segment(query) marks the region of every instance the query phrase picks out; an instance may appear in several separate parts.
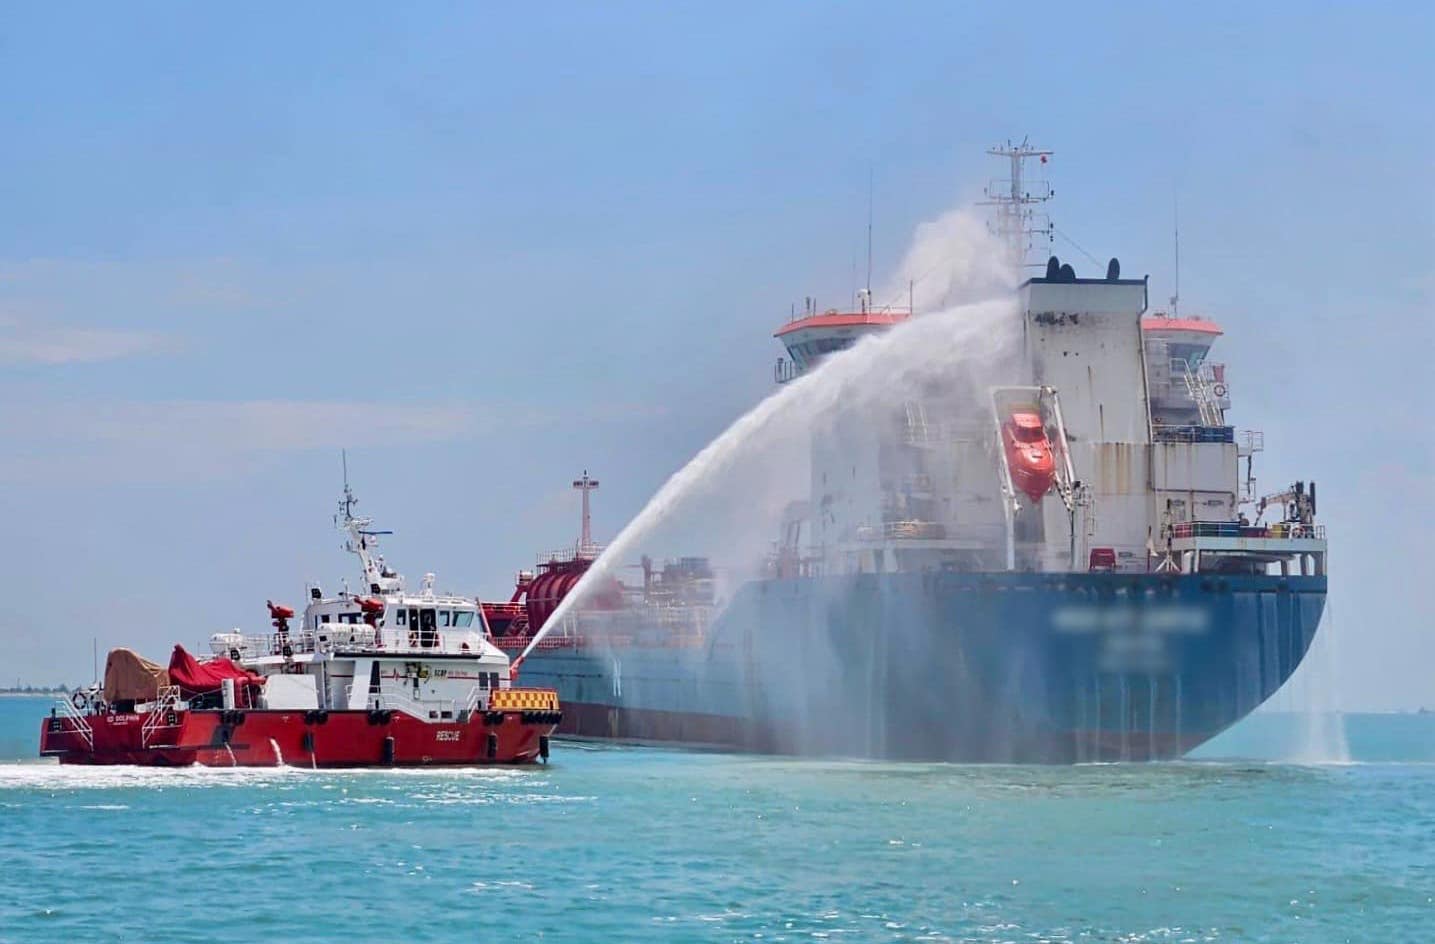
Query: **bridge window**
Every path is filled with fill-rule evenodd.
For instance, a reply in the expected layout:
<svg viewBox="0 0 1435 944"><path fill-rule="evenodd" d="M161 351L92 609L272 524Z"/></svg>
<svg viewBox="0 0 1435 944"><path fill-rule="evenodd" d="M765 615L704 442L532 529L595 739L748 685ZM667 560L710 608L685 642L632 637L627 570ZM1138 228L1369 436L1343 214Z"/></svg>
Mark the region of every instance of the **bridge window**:
<svg viewBox="0 0 1435 944"><path fill-rule="evenodd" d="M470 612L457 611L454 615L454 627L464 628L471 627L476 613Z"/></svg>
<svg viewBox="0 0 1435 944"><path fill-rule="evenodd" d="M432 608L418 609L419 645L426 648L433 647L437 642L437 628L436 611Z"/></svg>
<svg viewBox="0 0 1435 944"><path fill-rule="evenodd" d="M395 612L395 625L401 627L406 625L406 610L402 608L397 608Z"/></svg>
<svg viewBox="0 0 1435 944"><path fill-rule="evenodd" d="M447 610L442 610L438 612L439 618L439 626L442 628L448 628L451 624L451 611Z"/></svg>

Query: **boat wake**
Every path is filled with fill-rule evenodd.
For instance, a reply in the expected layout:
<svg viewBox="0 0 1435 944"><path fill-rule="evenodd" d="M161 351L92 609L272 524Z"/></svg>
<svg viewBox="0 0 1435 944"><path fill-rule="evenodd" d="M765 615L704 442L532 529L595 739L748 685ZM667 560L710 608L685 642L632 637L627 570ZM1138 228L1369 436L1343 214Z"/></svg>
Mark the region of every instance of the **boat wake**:
<svg viewBox="0 0 1435 944"><path fill-rule="evenodd" d="M500 785L541 783L542 771L499 767L314 769L294 766L262 767L203 766L198 764L181 768L110 765L102 766L62 765L46 761L0 763L0 791L53 790L143 790L225 788L242 788L295 783L328 783L341 785L347 782L389 779L397 781L475 782Z"/></svg>

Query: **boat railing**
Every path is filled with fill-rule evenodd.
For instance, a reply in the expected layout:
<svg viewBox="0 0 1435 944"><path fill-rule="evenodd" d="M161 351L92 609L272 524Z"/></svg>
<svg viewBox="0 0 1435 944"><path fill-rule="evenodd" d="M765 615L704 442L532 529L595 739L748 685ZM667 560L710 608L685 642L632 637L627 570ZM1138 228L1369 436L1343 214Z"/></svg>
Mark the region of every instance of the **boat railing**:
<svg viewBox="0 0 1435 944"><path fill-rule="evenodd" d="M51 720L52 731L58 730L55 726L57 721L62 723L58 729L65 730L64 724L68 724L68 729L80 735L85 741L88 747L93 750L94 745L93 730L86 716L80 712L69 698L63 697L55 699L58 710L57 716Z"/></svg>
<svg viewBox="0 0 1435 944"><path fill-rule="evenodd" d="M456 634L436 631L429 637L431 645L423 645L424 633L403 627L377 628L362 624L322 624L318 632L307 630L285 634L218 634L210 640L211 651L216 655L239 661L260 657L280 655L288 656L350 648L380 650L386 653L423 655L439 652L457 653L476 652L474 645L465 650L471 636L480 640L482 635L478 630L460 628Z"/></svg>
<svg viewBox="0 0 1435 944"><path fill-rule="evenodd" d="M178 711L181 701L181 692L178 686L166 686L159 689L158 695L141 727L141 744L148 749L156 732L161 728L175 728L179 726Z"/></svg>
<svg viewBox="0 0 1435 944"><path fill-rule="evenodd" d="M468 694L464 700L462 708L458 707L458 700L454 701L456 718L461 722L467 722L474 712L481 710L486 706L488 691L476 685L471 687Z"/></svg>
<svg viewBox="0 0 1435 944"><path fill-rule="evenodd" d="M211 637L210 646L215 655L237 660L257 656L282 655L287 645L290 654L315 652L317 643L316 634L310 629L285 633L255 634L225 633ZM343 624L324 624L353 630L366 631L372 642L373 630L366 626ZM325 636L333 635L326 631Z"/></svg>
<svg viewBox="0 0 1435 944"><path fill-rule="evenodd" d="M427 721L431 719L431 714L440 716L445 710L445 703L441 702L427 703L418 701L394 689L381 686L377 692L370 692L367 697L367 704L378 709L393 709L401 711L419 720ZM476 685L463 700L454 699L446 703L448 713L455 718L463 709L471 712L484 702L480 691ZM345 688L345 704L352 704L352 693L355 685L351 684ZM475 701L475 692L479 693L479 697ZM359 683L365 687L369 683Z"/></svg>

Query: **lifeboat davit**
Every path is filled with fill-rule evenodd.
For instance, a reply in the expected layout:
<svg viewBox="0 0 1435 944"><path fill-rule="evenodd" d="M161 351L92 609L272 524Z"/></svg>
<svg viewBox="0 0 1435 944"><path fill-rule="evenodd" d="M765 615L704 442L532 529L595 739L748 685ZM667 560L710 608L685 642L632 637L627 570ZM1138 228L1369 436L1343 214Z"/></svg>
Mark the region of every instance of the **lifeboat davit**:
<svg viewBox="0 0 1435 944"><path fill-rule="evenodd" d="M1035 505L1052 486L1055 474L1053 451L1039 415L1033 412L1013 412L1002 428L1003 444L1012 481L1015 487L1029 497Z"/></svg>

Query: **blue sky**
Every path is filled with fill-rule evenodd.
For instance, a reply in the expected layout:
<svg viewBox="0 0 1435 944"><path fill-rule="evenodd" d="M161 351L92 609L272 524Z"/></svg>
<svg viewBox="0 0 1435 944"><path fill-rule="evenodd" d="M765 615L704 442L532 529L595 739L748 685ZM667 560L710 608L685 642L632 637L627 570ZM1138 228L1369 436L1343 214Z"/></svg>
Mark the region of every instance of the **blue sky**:
<svg viewBox="0 0 1435 944"><path fill-rule="evenodd" d="M499 594L537 549L571 541L578 512L568 481L586 466L601 478L594 525L611 535L683 461L770 388L774 328L805 294L834 305L847 295L863 240L869 170L875 183L875 266L879 274L897 262L915 225L974 198L993 168L982 149L1025 133L1053 149L1054 221L1081 248L1153 279L1153 297L1170 294L1172 199L1181 201L1183 306L1222 321L1239 426L1264 429L1263 488L1315 477L1334 540L1332 617L1340 635L1342 699L1354 708L1435 705L1435 619L1418 588L1430 570L1435 469L1427 404L1434 322L1431 12L1417 4L998 7L934 4L549 4L533 10L466 5L12 7L0 25L0 500L8 602L0 616L8 676L55 683L88 677L90 638L158 653L233 625L258 626L266 597L298 599L304 580L351 573L329 521L344 446L363 507L397 529L390 554L410 575L436 569L442 585ZM1057 244L1081 268L1093 265L1067 242Z"/></svg>

